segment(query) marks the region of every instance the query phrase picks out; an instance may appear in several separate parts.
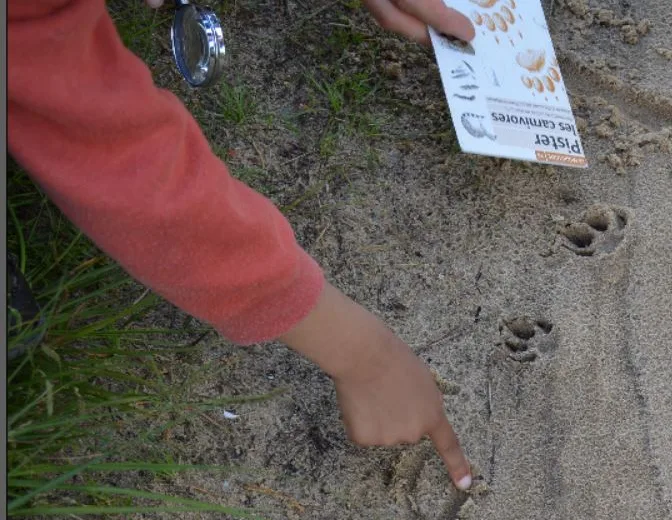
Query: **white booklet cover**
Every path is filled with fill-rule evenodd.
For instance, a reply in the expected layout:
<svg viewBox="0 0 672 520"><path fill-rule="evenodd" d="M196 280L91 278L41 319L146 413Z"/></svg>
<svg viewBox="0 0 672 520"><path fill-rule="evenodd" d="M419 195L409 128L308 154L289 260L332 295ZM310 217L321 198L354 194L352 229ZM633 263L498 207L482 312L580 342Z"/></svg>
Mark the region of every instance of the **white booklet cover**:
<svg viewBox="0 0 672 520"><path fill-rule="evenodd" d="M461 149L465 152L477 154L580 168L588 167L540 0L444 0L445 4L469 16L476 30L476 38L468 44L442 35L429 28L445 92Z"/></svg>

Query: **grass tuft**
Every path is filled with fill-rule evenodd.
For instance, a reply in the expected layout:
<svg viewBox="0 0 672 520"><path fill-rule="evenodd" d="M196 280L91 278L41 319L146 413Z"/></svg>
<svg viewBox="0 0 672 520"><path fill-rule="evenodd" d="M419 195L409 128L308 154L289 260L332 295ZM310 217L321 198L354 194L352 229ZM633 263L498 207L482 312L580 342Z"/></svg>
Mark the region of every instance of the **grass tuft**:
<svg viewBox="0 0 672 520"><path fill-rule="evenodd" d="M256 114L257 108L253 94L248 88L242 85L233 85L227 82L222 81L220 89L219 102L219 111L223 119L227 122L235 124L242 124L251 121Z"/></svg>
<svg viewBox="0 0 672 520"><path fill-rule="evenodd" d="M239 518L254 517L250 511L137 489L141 485L138 472L160 473L169 479L174 472L191 471L248 472L242 468L199 466L171 462L184 459L179 447L163 441L164 432L204 414L218 412L231 403L253 402L271 398L274 394L228 398L204 398L196 393L200 383L220 377L223 370L212 363L186 363L180 354L197 350L193 344L209 330L197 327L181 330L146 327L146 316L160 299L140 287L66 221L14 162L10 162L8 174L8 207L13 222L8 231L8 249L20 258L19 264L41 308L44 322L18 320L8 331L8 350L15 353L38 328L44 337L41 343L9 361L7 389L8 427L7 463L8 467L8 517L129 514L147 511L158 512L213 511ZM181 366L179 377L169 380L160 366ZM116 486L120 474L131 487ZM122 434L129 429L140 433L131 437Z"/></svg>

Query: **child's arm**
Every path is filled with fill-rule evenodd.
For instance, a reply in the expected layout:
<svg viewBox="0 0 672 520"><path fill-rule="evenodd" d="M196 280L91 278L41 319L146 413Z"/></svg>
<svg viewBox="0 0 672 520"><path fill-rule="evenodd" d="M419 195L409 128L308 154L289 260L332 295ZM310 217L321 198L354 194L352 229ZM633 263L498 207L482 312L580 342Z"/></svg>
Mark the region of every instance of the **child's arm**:
<svg viewBox="0 0 672 520"><path fill-rule="evenodd" d="M226 166L213 154L195 119L172 93L157 88L146 65L125 48L102 0L10 0L8 7L8 140L10 152L69 218L133 276L187 312L215 326L225 336L243 345L276 337L305 317L315 305L324 283L320 268L296 243L291 226L271 202L231 176Z"/></svg>
<svg viewBox="0 0 672 520"><path fill-rule="evenodd" d="M193 118L174 95L156 88L147 67L124 47L101 0L10 0L8 7L8 119L10 152L25 167L69 218L133 275L184 310L208 322L232 340L242 344L279 337L325 369L335 380L346 425L354 439L366 445L416 440L423 434L431 434L457 483L470 471L443 413L442 401L428 371L406 346L370 314L325 283L318 265L297 245L288 222L270 202L230 176L226 167L212 152Z"/></svg>

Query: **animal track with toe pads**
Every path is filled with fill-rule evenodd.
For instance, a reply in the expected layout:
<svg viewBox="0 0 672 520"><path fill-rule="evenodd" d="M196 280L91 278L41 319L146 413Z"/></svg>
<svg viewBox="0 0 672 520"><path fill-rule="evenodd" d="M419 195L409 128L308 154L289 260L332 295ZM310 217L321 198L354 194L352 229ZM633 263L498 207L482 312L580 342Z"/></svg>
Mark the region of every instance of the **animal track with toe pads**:
<svg viewBox="0 0 672 520"><path fill-rule="evenodd" d="M562 242L562 246L581 256L591 256L612 253L620 246L625 236L630 217L626 209L597 205L588 209L580 220L564 224L558 229Z"/></svg>
<svg viewBox="0 0 672 520"><path fill-rule="evenodd" d="M553 324L546 320L540 319L534 319L528 316L520 316L515 318L503 319L499 326L500 342L507 350L510 358L521 363L529 363L538 359L542 355L555 349L555 341L552 335Z"/></svg>

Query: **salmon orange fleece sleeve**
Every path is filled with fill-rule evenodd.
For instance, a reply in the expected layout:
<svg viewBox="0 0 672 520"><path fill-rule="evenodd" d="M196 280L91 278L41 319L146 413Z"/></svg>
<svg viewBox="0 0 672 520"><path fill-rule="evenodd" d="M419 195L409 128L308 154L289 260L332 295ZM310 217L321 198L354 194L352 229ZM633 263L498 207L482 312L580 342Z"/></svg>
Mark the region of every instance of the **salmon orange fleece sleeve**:
<svg viewBox="0 0 672 520"><path fill-rule="evenodd" d="M146 65L124 47L102 0L9 0L8 9L8 150L69 218L133 276L187 312L215 326L225 336L242 345L278 337L299 322L315 307L324 283L321 269L297 244L290 225L272 203L231 176L226 167L213 153L196 122L175 95L157 88Z"/></svg>

